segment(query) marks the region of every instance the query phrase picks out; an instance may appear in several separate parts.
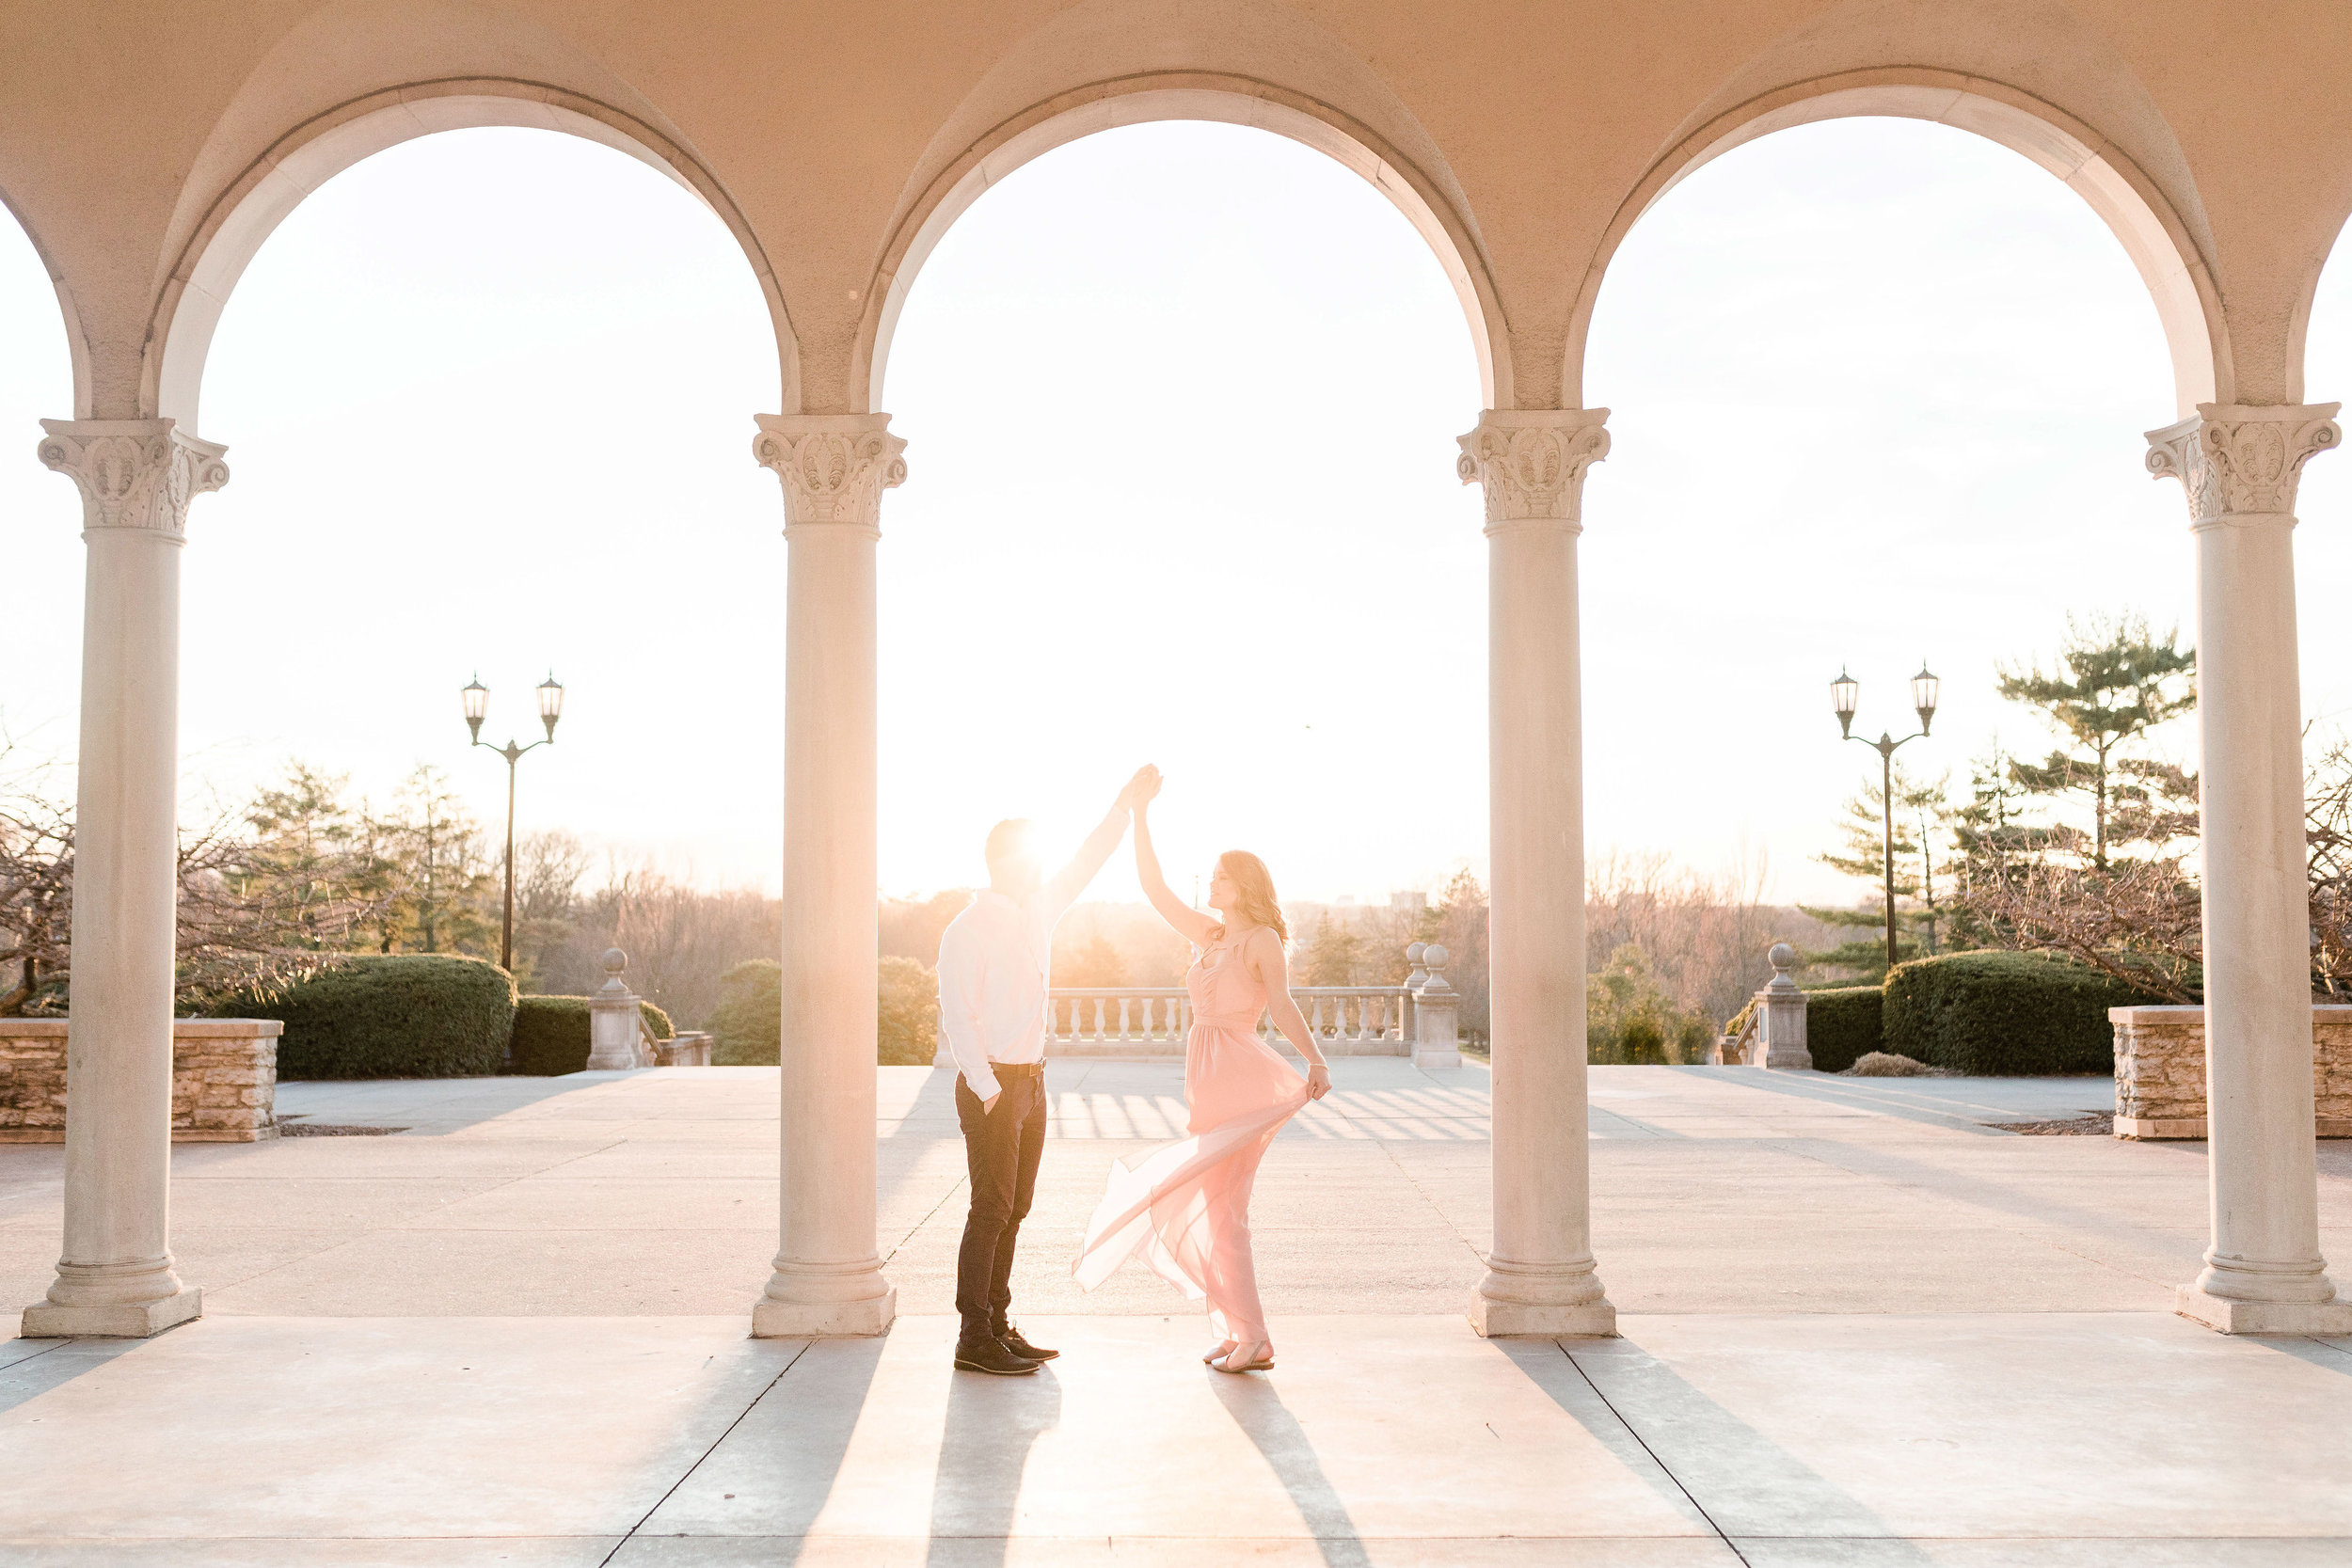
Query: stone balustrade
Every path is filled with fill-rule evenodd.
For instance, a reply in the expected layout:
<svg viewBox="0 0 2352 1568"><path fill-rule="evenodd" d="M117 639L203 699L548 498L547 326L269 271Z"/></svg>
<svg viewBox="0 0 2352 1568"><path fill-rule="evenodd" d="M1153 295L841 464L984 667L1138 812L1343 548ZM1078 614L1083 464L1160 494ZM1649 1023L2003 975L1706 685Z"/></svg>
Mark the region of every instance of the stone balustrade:
<svg viewBox="0 0 2352 1568"><path fill-rule="evenodd" d="M1413 970L1406 984L1389 986L1292 987L1292 995L1327 1056L1392 1055L1413 1057L1418 1067L1458 1067L1458 998L1441 973L1448 955L1442 946L1414 942L1406 950ZM1182 1054L1192 1019L1188 991L1180 987L1056 988L1048 992L1046 1047L1048 1056L1145 1056ZM1262 1013L1256 1027L1260 1037L1289 1052L1269 1016ZM934 1064L952 1067L943 1029Z"/></svg>
<svg viewBox="0 0 2352 1568"><path fill-rule="evenodd" d="M706 1031L681 1031L670 1039L653 1041L654 1065L663 1067L709 1067L716 1037Z"/></svg>
<svg viewBox="0 0 2352 1568"><path fill-rule="evenodd" d="M175 1142L259 1141L278 1135L274 1110L278 1043L284 1025L277 1020L182 1019L172 1022L172 1137ZM51 1018L0 1018L0 1142L62 1142L65 1136L69 1020Z"/></svg>
<svg viewBox="0 0 2352 1568"><path fill-rule="evenodd" d="M2204 1008L2194 1005L2112 1007L2108 1015L2114 1030L2116 1108L2113 1128L2116 1137L2137 1140L2204 1139L2207 1135ZM2352 1006L2314 1006L2312 1010L2316 1136L2352 1138Z"/></svg>

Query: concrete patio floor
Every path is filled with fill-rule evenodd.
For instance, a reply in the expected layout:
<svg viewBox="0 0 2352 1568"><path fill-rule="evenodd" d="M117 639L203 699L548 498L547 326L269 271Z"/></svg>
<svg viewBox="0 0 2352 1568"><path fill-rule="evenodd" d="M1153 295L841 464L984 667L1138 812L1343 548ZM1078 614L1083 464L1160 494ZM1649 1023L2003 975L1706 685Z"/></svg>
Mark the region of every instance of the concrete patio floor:
<svg viewBox="0 0 2352 1568"><path fill-rule="evenodd" d="M1258 1187L1260 1264L1279 1349L1274 1372L1231 1379L1200 1368L1199 1315L1138 1268L1089 1298L1069 1285L1066 1260L1111 1158L1168 1135L1181 1117L1176 1063L1067 1062L1051 1072L1057 1117L1017 1291L1024 1326L1067 1354L1033 1380L953 1374L948 1295L962 1164L944 1073L882 1069L882 1242L906 1317L883 1341L750 1341L744 1321L774 1244L773 1071L686 1069L540 1080L285 1085L281 1113L408 1132L175 1151L175 1239L184 1275L208 1289L206 1318L148 1342L0 1340L0 1563L143 1563L1540 1564L2335 1564L2352 1560L2352 1340L2227 1339L2164 1310L2203 1245L2203 1148L2008 1134L1990 1125L2101 1108L2107 1081L1851 1080L1700 1068L1594 1070L1596 1245L1625 1334L1617 1341L1478 1341L1459 1316L1487 1228L1486 1075L1363 1058L1339 1063L1339 1091L1279 1139ZM0 1277L22 1304L44 1290L56 1249L59 1148L0 1145ZM2342 1277L2352 1259L2352 1148L2321 1144L2323 1241Z"/></svg>

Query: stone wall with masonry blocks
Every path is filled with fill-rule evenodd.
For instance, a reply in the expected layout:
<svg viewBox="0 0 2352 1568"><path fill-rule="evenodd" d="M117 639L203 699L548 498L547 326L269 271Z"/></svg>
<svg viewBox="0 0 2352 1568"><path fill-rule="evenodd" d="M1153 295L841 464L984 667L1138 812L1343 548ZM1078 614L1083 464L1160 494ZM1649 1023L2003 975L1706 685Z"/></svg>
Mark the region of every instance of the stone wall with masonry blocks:
<svg viewBox="0 0 2352 1568"><path fill-rule="evenodd" d="M2115 1037L2116 1136L2143 1139L2199 1139L2207 1136L2203 1007L2190 1005L2116 1007L2108 1012ZM2316 1135L2352 1138L2352 1006L2314 1006L2312 1028Z"/></svg>
<svg viewBox="0 0 2352 1568"><path fill-rule="evenodd" d="M172 1135L175 1141L258 1141L278 1135L274 1112L278 1043L283 1025L275 1020L189 1020L173 1022ZM0 1019L0 1142L62 1142L66 1114L67 1049L70 1019Z"/></svg>

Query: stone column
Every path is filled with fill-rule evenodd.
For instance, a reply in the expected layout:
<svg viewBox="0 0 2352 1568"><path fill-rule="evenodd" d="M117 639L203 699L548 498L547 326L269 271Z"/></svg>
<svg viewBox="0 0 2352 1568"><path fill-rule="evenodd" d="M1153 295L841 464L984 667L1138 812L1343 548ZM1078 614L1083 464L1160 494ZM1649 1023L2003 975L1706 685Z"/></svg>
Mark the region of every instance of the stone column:
<svg viewBox="0 0 2352 1568"><path fill-rule="evenodd" d="M876 546L882 492L904 482L903 440L887 433L888 415L759 416L755 458L778 474L784 492L789 561L786 615L786 761L783 886L780 1251L752 1323L755 1337L870 1335L885 1332L895 1316L895 1292L882 1273L876 1243Z"/></svg>
<svg viewBox="0 0 2352 1568"><path fill-rule="evenodd" d="M225 448L179 432L171 420L43 421L40 461L73 480L82 492L87 551L72 921L72 1028L69 1039L63 1253L46 1300L24 1310L26 1336L148 1336L200 1315L201 1292L178 1279L168 1243L176 884L177 699L180 556L191 498L226 483Z"/></svg>
<svg viewBox="0 0 2352 1568"><path fill-rule="evenodd" d="M1809 1070L1813 1068L1806 1033L1806 998L1789 972L1798 959L1794 948L1784 942L1775 942L1767 955L1774 972L1771 981L1755 995L1759 1024L1753 1065L1769 1069Z"/></svg>
<svg viewBox="0 0 2352 1568"><path fill-rule="evenodd" d="M1613 1335L1615 1322L1590 1251L1580 680L1576 549L1584 473L1607 452L1606 410L1490 412L1460 442L1459 477L1484 486L1489 555L1490 838L1492 876L1489 950L1493 1116L1494 1238L1488 1271L1472 1302L1469 1318L1482 1335Z"/></svg>
<svg viewBox="0 0 2352 1568"><path fill-rule="evenodd" d="M2342 440L2336 404L2271 407L2200 404L2198 417L2150 434L2150 471L2185 483L2197 551L2197 626L2211 1244L2198 1280L2176 1291L2176 1311L2225 1332L2352 1334L2352 1305L2338 1300L2318 1245L2301 727L2292 544L2295 496L2303 462Z"/></svg>

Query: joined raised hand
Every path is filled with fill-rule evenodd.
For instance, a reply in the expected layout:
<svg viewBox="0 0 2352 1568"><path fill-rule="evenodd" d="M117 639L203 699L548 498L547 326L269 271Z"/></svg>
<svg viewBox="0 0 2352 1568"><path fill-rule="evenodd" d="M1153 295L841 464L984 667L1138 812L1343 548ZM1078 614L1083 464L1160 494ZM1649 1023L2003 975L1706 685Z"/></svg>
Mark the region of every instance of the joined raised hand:
<svg viewBox="0 0 2352 1568"><path fill-rule="evenodd" d="M1120 794L1120 804L1130 811L1138 810L1159 793L1164 782L1163 776L1156 766L1147 764L1138 769Z"/></svg>

